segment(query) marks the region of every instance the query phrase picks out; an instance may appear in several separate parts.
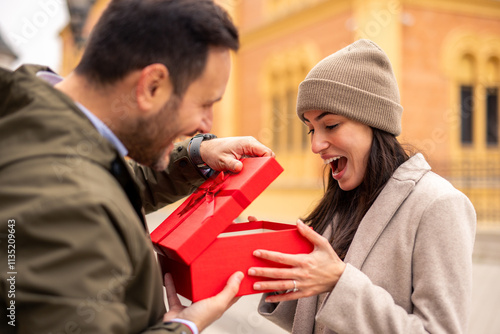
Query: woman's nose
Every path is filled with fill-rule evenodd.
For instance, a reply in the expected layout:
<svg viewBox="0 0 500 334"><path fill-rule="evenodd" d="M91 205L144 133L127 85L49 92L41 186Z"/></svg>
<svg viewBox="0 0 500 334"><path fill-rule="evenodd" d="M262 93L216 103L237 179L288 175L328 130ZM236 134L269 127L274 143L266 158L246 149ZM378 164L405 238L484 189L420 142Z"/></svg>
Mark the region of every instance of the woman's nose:
<svg viewBox="0 0 500 334"><path fill-rule="evenodd" d="M328 148L329 144L325 137L320 134L314 133L311 138L311 149L313 153L318 154L327 148Z"/></svg>

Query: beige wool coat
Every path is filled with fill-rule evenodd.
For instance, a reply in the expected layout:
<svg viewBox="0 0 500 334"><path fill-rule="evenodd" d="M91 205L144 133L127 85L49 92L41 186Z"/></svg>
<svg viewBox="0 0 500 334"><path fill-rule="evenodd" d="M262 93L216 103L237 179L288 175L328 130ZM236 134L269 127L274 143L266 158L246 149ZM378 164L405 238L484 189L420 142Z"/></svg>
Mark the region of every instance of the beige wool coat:
<svg viewBox="0 0 500 334"><path fill-rule="evenodd" d="M259 313L292 333L302 334L315 333L315 323L324 325L323 333L454 333L466 333L471 297L472 273L472 253L475 233L476 217L474 209L467 197L457 190L446 180L430 171L430 167L420 153L411 158L397 169L361 222L345 259L347 267L334 289L326 295L322 305L318 305L318 296L276 304L265 303L263 298L259 306Z"/></svg>

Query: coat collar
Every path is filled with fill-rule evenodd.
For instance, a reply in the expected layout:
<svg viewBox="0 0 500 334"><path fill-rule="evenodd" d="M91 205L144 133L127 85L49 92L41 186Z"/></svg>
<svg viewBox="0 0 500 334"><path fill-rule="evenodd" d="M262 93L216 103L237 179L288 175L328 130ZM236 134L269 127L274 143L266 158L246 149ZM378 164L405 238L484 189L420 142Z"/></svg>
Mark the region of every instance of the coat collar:
<svg viewBox="0 0 500 334"><path fill-rule="evenodd" d="M385 228L403 202L413 190L416 184L431 168L425 160L423 156L419 153L412 157L404 163L397 169L375 201L365 215L360 224L349 249L346 255L345 261L360 269L374 245Z"/></svg>

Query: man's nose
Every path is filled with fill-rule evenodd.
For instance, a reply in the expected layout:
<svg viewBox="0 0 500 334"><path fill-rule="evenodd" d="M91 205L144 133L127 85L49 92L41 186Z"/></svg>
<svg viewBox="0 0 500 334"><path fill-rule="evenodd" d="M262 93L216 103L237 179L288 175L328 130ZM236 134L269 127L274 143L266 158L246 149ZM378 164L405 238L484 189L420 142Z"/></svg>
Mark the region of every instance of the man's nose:
<svg viewBox="0 0 500 334"><path fill-rule="evenodd" d="M200 132L203 133L209 133L212 127L213 121L213 110L212 108L202 120L200 124Z"/></svg>

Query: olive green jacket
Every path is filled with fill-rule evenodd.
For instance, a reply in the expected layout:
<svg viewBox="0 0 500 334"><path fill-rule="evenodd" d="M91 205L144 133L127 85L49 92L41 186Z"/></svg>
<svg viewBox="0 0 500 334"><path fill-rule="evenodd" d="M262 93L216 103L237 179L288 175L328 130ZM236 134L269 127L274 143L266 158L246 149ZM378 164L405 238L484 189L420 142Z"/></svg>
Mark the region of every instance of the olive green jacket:
<svg viewBox="0 0 500 334"><path fill-rule="evenodd" d="M183 333L188 328L178 324L163 325L162 320L165 310L161 275L155 259L143 213L152 211L177 200L193 191L204 180L187 158L186 142L175 147L168 170L158 173L129 161L131 168L108 141L104 139L71 99L35 76L37 71L48 69L36 66L24 66L14 72L0 69L0 333Z"/></svg>

